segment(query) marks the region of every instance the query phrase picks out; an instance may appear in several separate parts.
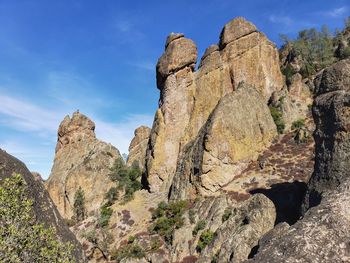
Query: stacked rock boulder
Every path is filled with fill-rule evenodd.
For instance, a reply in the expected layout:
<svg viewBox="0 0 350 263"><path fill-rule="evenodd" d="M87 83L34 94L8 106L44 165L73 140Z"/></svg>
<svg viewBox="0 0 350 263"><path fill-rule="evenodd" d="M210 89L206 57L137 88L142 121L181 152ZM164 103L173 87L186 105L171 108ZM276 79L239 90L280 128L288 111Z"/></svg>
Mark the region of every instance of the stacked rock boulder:
<svg viewBox="0 0 350 263"><path fill-rule="evenodd" d="M267 107L267 103L272 93L279 90L283 87L283 79L279 67L279 60L277 48L251 23L242 18L236 18L225 25L222 31L219 44L210 46L205 52L200 62L198 70L194 71L197 60L197 50L193 41L185 38L183 34L171 34L166 41L165 51L159 60L157 66L157 84L160 91L160 100L151 133L146 158L146 175L144 179L148 184L151 192L168 192L173 184L174 177L186 167L193 171L186 171L186 181L190 180L191 174L195 171L201 189L193 189L181 194L181 198L189 198L188 193L192 191L199 191L208 195L215 194L222 185L231 180L244 169L249 161L257 158L259 152L269 145L276 134L276 130ZM256 114L260 118L256 126L251 120L235 119L240 122L234 125L230 119L240 115L243 110L238 108L232 103L238 101L243 105L249 100L249 110L245 115L248 119ZM223 127L225 131L225 136L233 141L241 141L241 147L233 147L233 143L225 143L222 148L214 146L208 147L217 139L221 142L224 138L219 136L219 131ZM211 180L214 176L203 176L197 173L197 168L204 173L209 171L211 163L217 168L213 173L220 174L220 181ZM208 149L202 150L192 150L197 145L206 140L211 137L212 142L207 143ZM194 167L190 164L185 164L183 158L187 158L188 163L192 157L196 164L201 163L204 167ZM219 114L218 108L226 109L226 115ZM235 125L245 132L241 132L236 136ZM225 130L225 123L233 124Z"/></svg>
<svg viewBox="0 0 350 263"><path fill-rule="evenodd" d="M116 158L120 157L119 151L110 144L97 140L95 133L95 124L87 117L79 112L75 112L72 117L66 116L59 126L58 133L58 138L55 157L50 176L46 182L46 187L52 199L56 205L61 215L65 218L72 218L73 214L74 197L79 188L82 188L85 198L85 208L87 213L97 210L100 206L108 189L113 186L113 182L109 179L110 169Z"/></svg>

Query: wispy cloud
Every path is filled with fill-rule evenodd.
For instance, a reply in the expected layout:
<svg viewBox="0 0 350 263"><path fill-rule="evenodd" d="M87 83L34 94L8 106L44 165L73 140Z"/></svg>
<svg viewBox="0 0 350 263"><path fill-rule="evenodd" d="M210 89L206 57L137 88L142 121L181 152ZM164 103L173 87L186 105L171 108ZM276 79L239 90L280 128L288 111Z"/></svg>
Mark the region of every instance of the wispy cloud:
<svg viewBox="0 0 350 263"><path fill-rule="evenodd" d="M270 22L274 23L283 24L285 26L289 26L293 24L293 20L288 16L278 15L270 15L268 19L269 19Z"/></svg>
<svg viewBox="0 0 350 263"><path fill-rule="evenodd" d="M134 66L140 69L144 69L145 70L154 72L156 67L155 63L148 61L138 61L140 62L130 63L131 66Z"/></svg>
<svg viewBox="0 0 350 263"><path fill-rule="evenodd" d="M328 11L320 12L321 15L328 17L336 18L346 16L344 15L349 14L349 7L347 6L342 6L342 7L331 9L333 10Z"/></svg>
<svg viewBox="0 0 350 263"><path fill-rule="evenodd" d="M49 167L53 159L53 153L57 130L60 122L65 115L63 108L54 110L38 106L30 101L10 96L0 95L0 126L4 126L11 129L25 133L22 138L18 137L10 139L0 142L0 147L24 161L31 169L40 171L46 178L49 172ZM145 125L150 126L153 120L153 116L147 115L127 114L124 118L119 121L114 123L102 120L92 113L89 117L95 122L97 138L112 144L118 148L121 153L127 153L130 142L133 136L134 131L138 126ZM29 145L23 138L28 136L36 139L37 145L33 144Z"/></svg>

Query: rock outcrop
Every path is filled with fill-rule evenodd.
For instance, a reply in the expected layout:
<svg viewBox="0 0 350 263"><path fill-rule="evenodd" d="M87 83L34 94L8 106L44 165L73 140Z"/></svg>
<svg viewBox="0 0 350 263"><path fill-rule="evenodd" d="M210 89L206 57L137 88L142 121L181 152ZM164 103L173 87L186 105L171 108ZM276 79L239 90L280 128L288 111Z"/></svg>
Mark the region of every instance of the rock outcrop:
<svg viewBox="0 0 350 263"><path fill-rule="evenodd" d="M320 78L315 80L315 86L318 94L313 105L313 114L316 126L314 136L316 147L314 172L307 186L307 192L304 202L304 217L292 226L285 223L278 225L261 240L257 255L250 262L350 262L350 247L349 243L350 235L348 230L350 226L350 198L348 193L350 188L349 165L349 147L350 132L349 128L350 112L350 105L349 60L339 62L324 70Z"/></svg>
<svg viewBox="0 0 350 263"><path fill-rule="evenodd" d="M324 193L332 191L340 185L348 175L350 169L350 165L348 161L350 157L350 96L350 60L343 60L325 69L322 74L318 76L315 81L315 87L318 95L314 101L313 110L313 115L316 126L314 137L316 145L315 153L315 166L313 175L310 180L305 202L304 209L317 205L320 201Z"/></svg>
<svg viewBox="0 0 350 263"><path fill-rule="evenodd" d="M42 223L48 227L53 227L56 229L56 233L59 239L64 242L71 242L74 247L73 254L77 262L85 262L82 247L73 234L66 225L63 220L41 181L42 180L37 180L22 162L0 149L0 183L6 178L13 176L13 174L21 174L21 175L27 184L28 188L27 194L30 199L33 200L33 209L37 223Z"/></svg>
<svg viewBox="0 0 350 263"><path fill-rule="evenodd" d="M145 126L141 126L135 130L134 135L135 135L130 144L129 148L129 152L127 161L127 165L130 166L136 161L141 169L142 170L144 170L145 166L146 154L148 143L150 135L151 129Z"/></svg>
<svg viewBox="0 0 350 263"><path fill-rule="evenodd" d="M73 214L74 195L81 186L85 197L85 208L87 213L95 210L99 208L108 189L114 185L108 176L111 170L109 170L116 158L120 157L119 151L110 144L97 140L94 131L95 125L91 120L79 112L75 112L72 117L66 116L59 127L58 134L58 139L56 149L56 154L50 176L46 182L47 189L52 199L56 205L61 215L65 218L72 218Z"/></svg>
<svg viewBox="0 0 350 263"><path fill-rule="evenodd" d="M172 34L168 37L165 51L159 60L157 66L157 85L161 92L160 97L159 108L156 113L146 157L146 173L145 177L151 192L161 191L166 193L171 186L174 177L179 164L179 156L185 155L189 144L194 144L220 100L229 93L235 92L241 87L254 86L261 95L261 103L267 102L274 91L280 90L283 86L283 79L279 67L279 61L277 49L262 33L258 32L254 25L242 18L236 18L225 25L221 35L219 44L210 46L202 57L198 71L193 71L197 60L197 52L196 47L192 40L185 38L183 34ZM267 140L262 143L260 141L264 136L260 137L260 131L255 137L252 133L251 140L256 139L257 145L268 145ZM215 149L219 151L215 155L223 159L229 149ZM240 153L243 159L249 155L250 150L245 154L241 148ZM231 170L231 179L235 174L235 170ZM237 154L232 161L234 162L239 159ZM226 119L237 113L233 112ZM255 158L256 152L250 158ZM209 151L209 155L214 153ZM242 169L237 169L237 173Z"/></svg>
<svg viewBox="0 0 350 263"><path fill-rule="evenodd" d="M260 152L269 146L272 140L277 134L276 128L267 105L262 97L256 89L241 84L241 88L234 92L229 93L221 99L204 126L199 133L193 144L190 143L183 155L179 157L179 164L173 182L171 193L171 199L186 199L191 198L191 193L196 192L202 195L212 195L224 186L235 179L249 164L251 160L256 160ZM195 189L190 188L194 185Z"/></svg>

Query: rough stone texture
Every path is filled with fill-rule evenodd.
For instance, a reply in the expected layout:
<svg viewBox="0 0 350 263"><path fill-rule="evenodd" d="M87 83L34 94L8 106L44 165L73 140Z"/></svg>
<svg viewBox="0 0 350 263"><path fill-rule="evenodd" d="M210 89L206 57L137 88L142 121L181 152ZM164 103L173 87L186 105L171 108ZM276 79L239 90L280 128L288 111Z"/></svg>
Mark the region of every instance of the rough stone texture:
<svg viewBox="0 0 350 263"><path fill-rule="evenodd" d="M228 94L222 98L199 134L198 139L186 149L186 153L180 159L176 175L174 179L171 194L171 199L186 199L190 197L189 190L190 182L196 182L196 191L203 195L211 195L233 180L247 167L251 160L256 160L260 152L269 146L277 132L269 110L262 97L254 88L242 86L239 90Z"/></svg>
<svg viewBox="0 0 350 263"><path fill-rule="evenodd" d="M64 218L71 218L73 215L73 210L74 196L79 187L83 189L85 197L85 206L88 213L99 208L104 197L104 195L113 184L108 176L110 172L109 169L117 157L120 157L119 151L111 145L103 142L96 139L94 131L95 126L93 122L81 113L75 112L72 118L66 116L60 125L58 132L58 140L56 148L56 154L50 176L45 184L50 195L57 207L59 211Z"/></svg>
<svg viewBox="0 0 350 263"><path fill-rule="evenodd" d="M198 138L199 132L221 99L227 94L236 90L243 82L256 88L262 96L266 104L273 91L283 88L283 79L279 67L279 61L277 49L262 33L256 31L255 26L241 18L237 18L226 25L222 33L220 48L216 45L209 46L201 60L200 66L197 71L193 72L194 64L196 63L197 51L192 41L180 36L169 43L164 53L159 60L157 66L157 86L161 90L159 108L156 113L146 157L146 175L144 179L152 192L159 191L168 191L178 165L178 157L185 154L184 149ZM175 38L172 35L169 39Z"/></svg>
<svg viewBox="0 0 350 263"><path fill-rule="evenodd" d="M193 214L192 223L189 218L189 212L185 214L185 225L181 228L175 231L172 245L170 262L185 262L185 257L193 257L198 258L198 262L206 262L210 263L214 255L218 255L218 262L238 262L247 259L252 248L257 245L259 239L267 232L273 228L276 215L273 203L263 195L257 194L250 198L246 201L239 203L231 199L229 195L223 195L216 197L205 198L195 203L193 207L189 210ZM214 233L215 231L215 236L211 243L199 254L196 249L201 233L207 229ZM194 236L193 231L200 220L204 220L206 224L205 229L201 230ZM223 222L222 217L225 211L232 211L227 221ZM231 261L227 260L234 254Z"/></svg>
<svg viewBox="0 0 350 263"><path fill-rule="evenodd" d="M130 144L129 148L129 152L127 161L127 165L130 166L136 161L141 169L144 170L145 166L146 157L146 153L149 139L151 130L150 128L145 126L141 126L135 130L134 135L135 135Z"/></svg>
<svg viewBox="0 0 350 263"><path fill-rule="evenodd" d="M197 48L195 44L192 40L185 38L183 34L178 34L174 40L174 35L171 34L168 38L166 42L166 47L165 52L159 59L156 67L157 69L157 85L160 90L162 90L165 81L168 76L177 71L188 66L194 69L195 64L197 60Z"/></svg>
<svg viewBox="0 0 350 263"><path fill-rule="evenodd" d="M36 179L22 162L0 149L0 182L6 178L10 177L14 174L21 174L26 182L28 187L28 197L34 201L34 212L38 223L42 223L49 227L55 227L57 235L59 239L65 242L71 242L74 246L73 252L77 262L85 262L82 247L73 234L66 225L59 213L41 181Z"/></svg>
<svg viewBox="0 0 350 263"><path fill-rule="evenodd" d="M261 240L258 252L254 259L247 262L267 262L271 263L278 262L350 262L349 228L350 224L350 199L349 192L350 188L349 165L350 113L350 97L348 80L349 72L344 71L347 61L343 61L324 70L321 81L317 80L316 86L320 95L316 97L313 107L313 114L316 126L314 136L316 147L314 172L307 186L308 187L303 209L305 213L303 218L293 225L289 227L285 224L278 226ZM336 80L335 75L343 78Z"/></svg>
<svg viewBox="0 0 350 263"><path fill-rule="evenodd" d="M313 106L313 116L315 121L316 127L314 134L314 139L316 144L315 153L315 166L313 175L310 180L308 186L308 190L304 205L304 212L308 208L317 205L320 201L323 193L333 191L347 177L350 166L348 161L350 156L350 92L350 60L343 60L325 69L322 74L320 79L315 80L318 93L324 93L316 97ZM341 79L336 79L336 77L341 77Z"/></svg>
<svg viewBox="0 0 350 263"><path fill-rule="evenodd" d="M239 205L232 210L232 214L228 220L222 223L216 231L216 235L214 239L204 250L199 257L197 263L211 263L215 254L217 258L217 262L241 262L246 259L247 259L253 248L257 245L260 238L267 232L273 228L276 216L274 204L267 198L263 195L257 194Z"/></svg>
<svg viewBox="0 0 350 263"><path fill-rule="evenodd" d="M350 262L350 247L349 243L350 235L348 230L350 226L350 198L349 194L350 186L350 181L347 177L342 183L342 185L334 191L324 197L320 205L312 208L305 214L304 218L292 226L288 227L286 223L277 226L261 240L257 255L253 259L245 262L270 263L278 263L282 262L291 263L302 263L306 262L315 263L346 262Z"/></svg>
<svg viewBox="0 0 350 263"><path fill-rule="evenodd" d="M257 31L257 29L254 24L246 20L242 17L237 17L226 24L223 29L220 38L220 45L222 48L224 47L231 42L238 39Z"/></svg>
<svg viewBox="0 0 350 263"><path fill-rule="evenodd" d="M329 92L339 90L350 90L350 59L345 59L347 60L342 60L338 62L323 70L322 74L318 75L315 80L315 91L316 95L318 95Z"/></svg>

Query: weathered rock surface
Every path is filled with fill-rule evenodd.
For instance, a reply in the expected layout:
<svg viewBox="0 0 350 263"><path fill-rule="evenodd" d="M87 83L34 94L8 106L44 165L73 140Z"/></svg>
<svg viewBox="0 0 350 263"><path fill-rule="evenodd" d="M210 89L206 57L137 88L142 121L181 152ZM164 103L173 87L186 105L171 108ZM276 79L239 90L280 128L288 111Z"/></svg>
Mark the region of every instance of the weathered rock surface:
<svg viewBox="0 0 350 263"><path fill-rule="evenodd" d="M144 170L145 166L146 154L148 143L150 135L151 129L145 126L141 126L135 130L134 135L135 135L130 144L129 148L129 152L127 161L127 165L130 166L136 161L141 169Z"/></svg>
<svg viewBox="0 0 350 263"><path fill-rule="evenodd" d="M273 227L276 215L273 203L263 195L258 194L239 204L228 195L206 198L196 202L185 215L185 223L182 228L175 230L171 252L170 262L188 262L184 260L191 257L197 259L197 262L210 262L216 254L218 262L229 262L230 255L234 254L232 262L238 262L247 259L252 248L257 245L259 239ZM215 234L213 239L201 253L198 252L197 247L201 233L208 230ZM197 233L193 233L199 221L204 221L207 225ZM227 218L223 219L225 212Z"/></svg>
<svg viewBox="0 0 350 263"><path fill-rule="evenodd" d="M313 115L316 126L314 137L316 145L315 166L314 172L309 182L309 188L306 196L304 210L319 203L323 194L332 191L340 185L348 176L350 165L348 161L350 157L350 92L350 60L343 60L324 70L321 76L321 81L316 80L316 88L320 95L316 97L313 107Z"/></svg>
<svg viewBox="0 0 350 263"><path fill-rule="evenodd" d="M66 225L63 220L41 181L36 179L22 162L0 149L0 182L6 178L10 177L14 174L21 174L26 182L28 187L28 192L26 193L29 198L33 200L33 207L37 223L42 223L49 227L55 227L57 235L60 240L64 242L70 242L74 245L73 254L77 262L85 262L82 247L73 234Z"/></svg>
<svg viewBox="0 0 350 263"><path fill-rule="evenodd" d="M316 79L315 86L319 94L316 98L313 107L313 114L316 126L314 137L316 146L315 165L313 174L309 182L306 196L304 202L304 212L307 210L303 218L290 227L285 224L279 225L261 240L258 252L254 259L247 262L350 262L350 248L349 239L350 215L349 211L350 203L349 191L350 187L349 166L349 147L350 132L349 128L350 110L349 76L349 72L343 70L347 68L348 61L342 61L324 70L320 81ZM333 78L338 75L342 79Z"/></svg>
<svg viewBox="0 0 350 263"><path fill-rule="evenodd" d="M108 189L113 186L113 182L108 177L110 171L109 169L117 157L120 157L119 151L110 144L97 140L94 131L95 125L89 118L78 112L74 112L72 119L67 115L59 126L58 135L58 140L56 148L56 154L50 176L46 182L46 186L49 193L60 213L64 218L71 218L73 214L74 195L80 186L84 192L85 198L85 207L88 213L99 208Z"/></svg>
<svg viewBox="0 0 350 263"><path fill-rule="evenodd" d="M191 197L190 193L191 181L195 183L196 191L203 195L211 195L230 182L246 168L252 160L256 160L260 152L269 146L272 140L277 134L276 128L267 105L261 95L253 88L242 85L240 89L234 92L228 94L221 99L198 136L194 144L190 144L184 155L180 157L178 169L172 185L171 194L171 199L187 199Z"/></svg>
<svg viewBox="0 0 350 263"><path fill-rule="evenodd" d="M229 22L224 28L219 45L213 45L208 48L201 60L200 66L195 73L194 68L197 58L197 52L193 41L186 39L182 34L169 36L164 53L159 60L157 66L157 86L161 90L159 107L157 111L146 156L146 180L152 193L159 190L167 192L170 187L178 165L178 157L185 154L184 149L198 137L200 131L219 102L227 94L233 92L244 82L248 85L255 87L262 96L262 100L266 103L273 92L283 87L283 79L279 67L279 61L277 49L264 35L256 30L255 26L242 18L238 18ZM226 154L218 152L214 154L222 156ZM259 145L260 136L257 140Z"/></svg>
<svg viewBox="0 0 350 263"><path fill-rule="evenodd" d="M290 227L285 223L278 225L260 241L260 246L257 254L253 259L246 262L273 263L285 262L288 263L309 262L313 263L346 262L350 262L350 247L349 242L350 236L348 230L350 226L350 215L349 211L350 201L350 197L348 193L350 188L350 181L348 177L339 188L323 197L321 204L319 206L311 208L305 215L303 219Z"/></svg>

